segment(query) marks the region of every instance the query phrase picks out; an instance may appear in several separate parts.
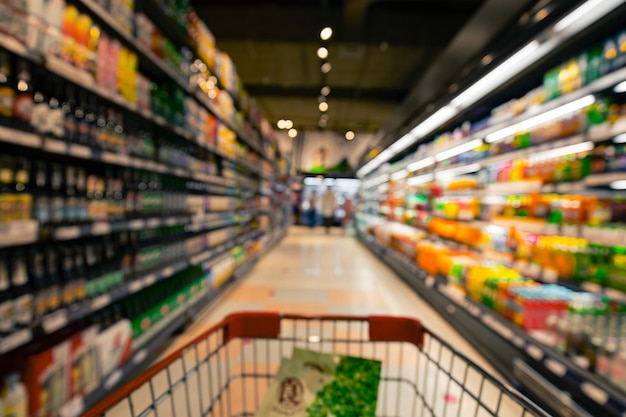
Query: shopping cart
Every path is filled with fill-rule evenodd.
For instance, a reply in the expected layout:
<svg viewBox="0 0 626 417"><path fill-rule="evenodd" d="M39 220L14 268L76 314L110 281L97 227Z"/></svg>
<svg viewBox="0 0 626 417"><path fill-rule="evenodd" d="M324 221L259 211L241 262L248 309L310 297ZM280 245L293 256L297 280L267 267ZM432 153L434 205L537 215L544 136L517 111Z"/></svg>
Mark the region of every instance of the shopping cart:
<svg viewBox="0 0 626 417"><path fill-rule="evenodd" d="M293 347L382 360L382 371L377 412L378 416L398 416L479 417L486 416L519 417L548 415L513 389L491 376L413 319L381 316L359 317L308 317L270 313L239 313L227 317L224 321L198 337L186 346L174 352L85 413L83 417L159 417L254 416L283 358L291 356Z"/></svg>

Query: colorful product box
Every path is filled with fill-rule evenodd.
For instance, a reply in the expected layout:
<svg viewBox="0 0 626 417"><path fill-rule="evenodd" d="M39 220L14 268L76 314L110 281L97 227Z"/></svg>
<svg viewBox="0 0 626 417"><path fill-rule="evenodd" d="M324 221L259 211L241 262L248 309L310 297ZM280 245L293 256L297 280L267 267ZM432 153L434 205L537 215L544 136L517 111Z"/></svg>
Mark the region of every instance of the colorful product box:
<svg viewBox="0 0 626 417"><path fill-rule="evenodd" d="M70 363L71 341L68 340L54 347L37 354L30 355L22 372L24 384L28 391L29 415L43 417L51 416L54 411L59 409L70 397L71 388L70 377Z"/></svg>

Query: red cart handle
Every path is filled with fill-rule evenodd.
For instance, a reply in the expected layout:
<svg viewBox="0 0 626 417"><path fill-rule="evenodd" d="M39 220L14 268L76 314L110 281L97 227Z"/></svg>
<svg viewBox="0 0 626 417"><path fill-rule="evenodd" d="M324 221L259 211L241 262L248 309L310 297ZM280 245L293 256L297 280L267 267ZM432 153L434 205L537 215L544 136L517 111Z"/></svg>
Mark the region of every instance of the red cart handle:
<svg viewBox="0 0 626 417"><path fill-rule="evenodd" d="M129 396L149 380L183 355L186 349L199 343L213 333L221 329L223 330L223 344L237 338L279 338L282 319L317 321L345 321L352 322L357 321L369 323L369 341L384 342L409 342L422 349L425 330L418 320L404 317L378 316L361 317L355 316L320 316L282 315L278 313L258 312L243 312L232 314L224 318L222 322L212 327L147 370L117 390L95 406L85 412L81 417L97 417L102 415L109 409L123 399Z"/></svg>
<svg viewBox="0 0 626 417"><path fill-rule="evenodd" d="M281 315L277 313L255 313L243 312L229 315L223 320L224 336L224 344L236 338L279 338L281 327L280 323L281 319L332 321L365 321L369 323L369 341L404 342L409 342L421 349L423 345L424 332L421 323L417 320L404 317L378 316L359 317L347 316L325 316L313 317L294 315Z"/></svg>

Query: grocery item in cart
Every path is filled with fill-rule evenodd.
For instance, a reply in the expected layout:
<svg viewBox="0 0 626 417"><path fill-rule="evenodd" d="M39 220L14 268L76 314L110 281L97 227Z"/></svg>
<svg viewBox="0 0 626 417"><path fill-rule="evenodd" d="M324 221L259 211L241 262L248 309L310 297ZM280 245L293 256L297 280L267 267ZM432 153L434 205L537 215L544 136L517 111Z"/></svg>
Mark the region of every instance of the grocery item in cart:
<svg viewBox="0 0 626 417"><path fill-rule="evenodd" d="M295 417L306 416L374 416L376 411L378 390L382 364L378 361L348 356L342 356L295 348L291 359L283 359L280 368L270 387L258 412L257 417L291 416Z"/></svg>

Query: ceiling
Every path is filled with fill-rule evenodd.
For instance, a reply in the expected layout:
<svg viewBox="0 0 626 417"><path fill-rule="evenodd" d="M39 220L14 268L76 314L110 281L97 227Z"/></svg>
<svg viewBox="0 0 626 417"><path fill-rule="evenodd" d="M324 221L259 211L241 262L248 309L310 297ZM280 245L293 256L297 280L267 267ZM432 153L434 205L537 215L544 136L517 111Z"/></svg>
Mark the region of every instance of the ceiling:
<svg viewBox="0 0 626 417"><path fill-rule="evenodd" d="M328 120L325 129L341 133L352 130L358 133L378 133L367 137L377 142L396 139L401 131L425 112L431 111L437 98L454 90L457 82L485 63L480 61L506 33L511 33L530 11L549 4L549 0L279 0L264 2L249 0L194 0L192 5L216 37L218 47L230 55L247 90L257 101L263 113L274 125L280 119L291 119L298 130L318 130L321 112L318 107L321 86L330 85ZM331 25L335 33L327 43L332 70L326 75L319 70L322 63L315 52L324 43L319 39L320 28Z"/></svg>

